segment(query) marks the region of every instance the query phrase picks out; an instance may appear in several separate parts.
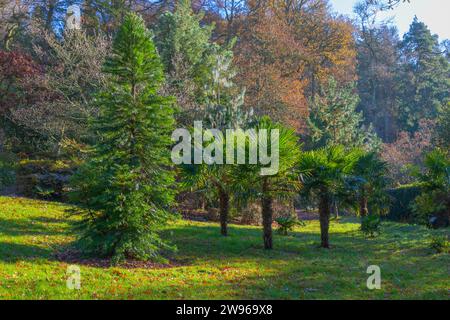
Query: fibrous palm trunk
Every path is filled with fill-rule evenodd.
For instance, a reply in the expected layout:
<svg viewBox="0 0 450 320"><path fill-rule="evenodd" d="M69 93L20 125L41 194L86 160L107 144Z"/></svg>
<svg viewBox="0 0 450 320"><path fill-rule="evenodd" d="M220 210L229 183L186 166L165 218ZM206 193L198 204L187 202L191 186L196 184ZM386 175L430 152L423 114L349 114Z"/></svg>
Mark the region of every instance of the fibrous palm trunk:
<svg viewBox="0 0 450 320"><path fill-rule="evenodd" d="M361 197L360 202L360 213L361 217L364 217L368 215L368 202L366 197Z"/></svg>
<svg viewBox="0 0 450 320"><path fill-rule="evenodd" d="M364 217L368 215L368 200L364 188L362 191L361 189L361 194L359 204L359 212L361 217Z"/></svg>
<svg viewBox="0 0 450 320"><path fill-rule="evenodd" d="M332 213L336 219L336 221L339 217L339 210L338 203L335 199L334 201L333 199L331 209Z"/></svg>
<svg viewBox="0 0 450 320"><path fill-rule="evenodd" d="M267 180L263 180L263 185L262 207L263 228L263 232L264 248L267 249L273 249L272 231L273 215L273 210L272 205L273 201L272 197L269 193Z"/></svg>
<svg viewBox="0 0 450 320"><path fill-rule="evenodd" d="M321 232L321 247L325 248L329 248L329 229L330 211L331 201L330 197L326 194L322 194L320 197L319 208L319 216Z"/></svg>
<svg viewBox="0 0 450 320"><path fill-rule="evenodd" d="M223 189L219 189L219 195L220 215L221 233L223 236L227 236L227 224L228 220L229 204L229 195Z"/></svg>

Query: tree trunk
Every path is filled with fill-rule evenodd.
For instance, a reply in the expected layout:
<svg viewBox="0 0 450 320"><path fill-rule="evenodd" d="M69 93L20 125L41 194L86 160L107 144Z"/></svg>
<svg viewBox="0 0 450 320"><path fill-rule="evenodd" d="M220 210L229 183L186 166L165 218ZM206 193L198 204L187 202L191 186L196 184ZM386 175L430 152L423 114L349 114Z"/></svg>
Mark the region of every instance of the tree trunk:
<svg viewBox="0 0 450 320"><path fill-rule="evenodd" d="M228 220L229 204L229 196L223 189L219 189L219 195L220 215L221 233L223 236L227 236L227 224Z"/></svg>
<svg viewBox="0 0 450 320"><path fill-rule="evenodd" d="M335 200L333 200L332 203L331 212L334 216L336 220L339 218L339 211L338 202Z"/></svg>
<svg viewBox="0 0 450 320"><path fill-rule="evenodd" d="M262 211L263 227L263 231L264 249L272 249L273 247L272 233L273 211L272 205L273 201L272 197L268 193L268 184L267 180L263 180L262 201Z"/></svg>
<svg viewBox="0 0 450 320"><path fill-rule="evenodd" d="M361 194L359 204L359 212L361 217L364 217L368 215L368 200L366 195L364 191L365 190L361 190Z"/></svg>
<svg viewBox="0 0 450 320"><path fill-rule="evenodd" d="M56 6L57 5L55 0L51 0L48 4L48 8L47 15L45 19L45 28L50 31L52 30L52 23L54 18Z"/></svg>
<svg viewBox="0 0 450 320"><path fill-rule="evenodd" d="M330 211L331 201L329 196L325 194L324 194L320 196L319 209L319 214L321 233L321 247L325 248L329 248L329 227Z"/></svg>

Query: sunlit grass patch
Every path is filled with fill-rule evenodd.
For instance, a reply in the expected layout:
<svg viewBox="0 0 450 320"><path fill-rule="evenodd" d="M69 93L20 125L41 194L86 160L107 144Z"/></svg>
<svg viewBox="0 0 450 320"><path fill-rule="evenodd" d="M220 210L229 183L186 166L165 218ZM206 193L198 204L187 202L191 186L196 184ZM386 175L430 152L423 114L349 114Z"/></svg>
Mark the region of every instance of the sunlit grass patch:
<svg viewBox="0 0 450 320"><path fill-rule="evenodd" d="M373 239L367 239L360 233L358 219L350 218L332 222L330 232L332 250L320 249L319 225L317 221L308 221L306 226L297 228L288 236L274 235L274 250L264 251L260 227L235 225L230 226L229 237L221 237L218 224L180 220L164 228L163 235L177 245L179 251L168 258L180 263L166 268L146 268L100 267L81 265L81 290L69 290L66 285L68 263L55 258L55 253L75 239L71 229L74 218L67 215L68 205L18 198L0 197L0 298L7 299L250 299L448 299L450 284L449 269L450 261L448 253L437 254L428 246L432 234L448 234L448 230L433 231L423 227L386 222L382 224L381 235ZM368 290L366 286L367 275L366 270L369 265L379 265L381 269L382 285L380 290Z"/></svg>

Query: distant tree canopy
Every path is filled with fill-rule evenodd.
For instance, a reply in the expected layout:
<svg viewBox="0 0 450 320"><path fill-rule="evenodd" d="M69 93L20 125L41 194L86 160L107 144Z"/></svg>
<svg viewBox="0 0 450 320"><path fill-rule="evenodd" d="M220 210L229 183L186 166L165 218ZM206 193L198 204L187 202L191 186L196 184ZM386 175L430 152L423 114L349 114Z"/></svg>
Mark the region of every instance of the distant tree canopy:
<svg viewBox="0 0 450 320"><path fill-rule="evenodd" d="M332 76L344 83L354 80L355 53L350 20L332 15L326 1L316 0L287 2L282 1L266 2L249 2L248 13L240 18L241 27L237 28L238 42L236 48L236 59L239 70L240 84L247 89L246 104L254 108L257 113L269 115L293 126L300 132L306 128L305 118L308 112L308 100L316 95L320 87L328 81L328 77Z"/></svg>
<svg viewBox="0 0 450 320"><path fill-rule="evenodd" d="M417 16L410 27L409 31L404 36L403 40L400 45L401 61L402 65L398 74L399 94L400 99L399 114L399 120L402 127L409 131L415 131L418 127L419 120L424 119L435 119L439 113L449 100L450 96L450 63L442 53L441 48L436 35L432 35L430 31L424 23L418 21Z"/></svg>
<svg viewBox="0 0 450 320"><path fill-rule="evenodd" d="M144 0L115 1L85 0L79 2L82 13L81 25L89 55L79 57L80 61L93 59L97 67L104 46L91 47L89 43L113 36L127 11L136 11L143 16L147 26L154 31L154 38L168 78L162 90L176 97L181 112L176 118L190 124L192 117L205 118L205 110L210 107L211 73L221 68L217 61L228 61L229 79L233 78L235 88L228 99L236 99L245 90L239 102L247 112L254 111L257 116L267 115L293 127L300 133L306 134L311 107L332 76L342 87L356 80L359 99L357 110L362 112L364 125L373 127L376 134L385 142L393 142L401 131L416 132L419 119L436 119L448 101L449 75L448 42L439 42L422 22L415 19L404 39L400 40L396 29L388 23L377 23L376 13L408 1L362 0L355 8L358 17L354 23L347 18L334 14L326 0L265 1L210 1L202 2L186 0L149 2ZM64 31L66 9L73 2L64 0L40 0L32 3L25 1L18 5L15 1L1 0L0 13L5 23L0 29L4 41L0 45L6 51L25 53L48 74L57 74L52 71L54 54L46 51L47 46L64 48L69 39ZM55 143L71 133L73 122L66 119L50 130L46 128ZM25 118L20 127L25 130L36 131L36 125L30 125ZM59 62L66 72L76 72L67 60ZM46 104L55 99L53 88L44 98ZM63 102L75 94L64 89ZM86 96L76 104L88 102L90 97ZM56 41L49 42L52 33ZM87 127L83 121L76 124ZM32 50L40 47L41 53Z"/></svg>
<svg viewBox="0 0 450 320"><path fill-rule="evenodd" d="M384 23L377 23L376 16L380 9L377 4L364 1L355 6L359 24L357 41L358 59L358 93L361 100L359 108L364 114L366 123L372 123L376 131L385 142L393 142L400 131L407 131L413 134L417 131L421 120L436 120L449 101L450 83L450 66L446 48L446 41L440 44L437 36L432 34L425 24L415 18L408 31L401 41L398 35L398 31L392 25Z"/></svg>

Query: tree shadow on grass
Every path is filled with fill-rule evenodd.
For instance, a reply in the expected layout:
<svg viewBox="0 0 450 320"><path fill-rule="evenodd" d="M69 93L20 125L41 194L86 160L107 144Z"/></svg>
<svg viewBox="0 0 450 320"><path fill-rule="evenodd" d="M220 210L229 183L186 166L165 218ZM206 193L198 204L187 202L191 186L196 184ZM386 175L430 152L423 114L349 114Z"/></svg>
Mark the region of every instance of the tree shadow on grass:
<svg viewBox="0 0 450 320"><path fill-rule="evenodd" d="M192 260L195 268L187 273L197 272L199 267L210 268L211 274L206 273L204 279L192 281L169 281L164 287L157 283L144 283L126 294L139 299L153 298L172 299L226 299L230 298L243 299L374 299L429 297L445 298L445 290L440 289L439 284L447 278L446 268L448 261L445 256L434 257L426 254L423 248L418 248L416 242L410 242L408 250L401 254L397 252L398 248L388 234L381 238L367 239L361 234L357 232L330 234L332 249L318 249L319 233L306 235L296 233L288 237L276 236L274 251L263 251L261 236L258 229L241 227L237 228L230 227L230 237L210 236L210 243L205 239L210 232L219 233L219 227L207 225L204 226L192 226L171 230L176 239L179 251ZM367 267L374 264L381 266L383 277L383 289L372 291L366 288ZM244 244L237 246L232 236L239 238L242 231L248 236ZM242 267L241 263L250 263L249 267ZM427 281L431 288L423 288ZM237 268L243 271L234 273ZM430 276L435 280L430 282ZM230 273L225 272L230 268Z"/></svg>
<svg viewBox="0 0 450 320"><path fill-rule="evenodd" d="M4 242L0 242L0 261L8 263L14 263L18 261L37 259L41 258L48 259L52 259L52 250L49 248L43 248L38 246L27 244L23 244Z"/></svg>
<svg viewBox="0 0 450 320"><path fill-rule="evenodd" d="M57 229L53 226L45 225L48 223L65 223L69 221L62 219L55 219L47 220L47 218L31 218L27 220L9 219L0 219L0 234L8 236L45 236L62 235L67 233L67 230L63 230L65 228Z"/></svg>
<svg viewBox="0 0 450 320"><path fill-rule="evenodd" d="M345 264L349 258L357 264L360 259L364 260L374 255L381 256L385 254L390 254L392 250L397 248L396 239L389 234L373 240L365 238L358 231L330 232L331 250L319 249L320 232L293 232L290 236L284 237L274 232L274 250L263 250L262 232L261 228L230 225L228 238L221 236L219 226L208 224L188 224L171 226L163 232L162 237L170 241L178 247L178 253L165 255L171 262L165 265L133 262L128 263L129 268L161 268L210 263L214 264L247 262L268 263L272 260L284 261L288 262L292 259L319 260L323 263L338 264ZM96 257L86 258L72 254L71 250L73 243L57 244L53 248L45 249L31 245L0 243L4 248L0 250L0 260L10 261L16 259L26 260L39 256L63 262L83 264L103 268L111 266L108 259L100 259ZM71 220L40 217L30 219L33 223L10 219L0 219L0 234L5 234L11 236L47 236L68 234L69 228L59 228L58 224L71 223ZM422 250L410 251L416 247L416 243L406 243L407 254L423 255Z"/></svg>
<svg viewBox="0 0 450 320"><path fill-rule="evenodd" d="M274 246L273 250L264 250L262 235L262 230L258 228L241 226L237 227L232 225L229 228L229 236L225 237L221 236L219 227L205 224L179 227L169 229L164 232L163 237L167 239L173 239L173 243L178 247L178 254L191 261L200 260L221 260L225 259L230 262L234 261L268 259L288 260L294 257L309 256L314 252L318 252L325 256L329 255L331 259L336 259L336 255L332 254L336 248L348 251L352 251L354 232L337 233L330 235L332 244L334 238L336 245L330 250L323 249L319 248L320 240L320 233L311 233L293 232L288 236L282 236L274 231ZM366 250L364 241L358 239L356 243L361 250Z"/></svg>
<svg viewBox="0 0 450 320"><path fill-rule="evenodd" d="M65 224L63 223L70 225L74 224L75 222L74 220L67 218L60 218L42 217L33 217L35 218L30 218L31 221L48 224Z"/></svg>
<svg viewBox="0 0 450 320"><path fill-rule="evenodd" d="M396 232L401 233L404 229L413 234L408 235L401 241L395 237L395 228L390 228L374 239L369 239L357 230L352 230L337 232L331 230L330 235L331 250L320 248L320 231L314 232L293 232L288 236L282 236L274 232L274 250L263 250L262 229L251 227L230 225L228 238L221 236L219 226L207 224L196 224L170 228L164 232L163 237L171 240L178 248L178 255L187 261L196 262L208 262L219 263L223 261L231 262L256 261L263 259L275 259L287 261L292 258L319 259L332 264L339 263L345 264L349 258L355 263L369 259L375 256L380 257L404 251L407 255L417 258L428 255L424 243L427 234L423 229L404 228L400 225L401 230Z"/></svg>
<svg viewBox="0 0 450 320"><path fill-rule="evenodd" d="M396 259L390 261L386 264L382 264L382 290L369 290L366 285L369 274L366 273L367 264L355 266L350 263L343 265L338 263L332 264L324 260L305 260L297 259L289 264L278 264L261 272L252 272L234 277L230 274L214 274L201 280L189 281L177 281L172 276L167 279L162 277L160 282L145 282L126 292L125 298L144 299L288 299L332 299L401 299L405 298L446 299L448 292L438 286L429 288L423 287L426 282L427 273L416 274L414 269L405 269L401 261ZM436 282L445 280L444 271L436 277Z"/></svg>
<svg viewBox="0 0 450 320"><path fill-rule="evenodd" d="M31 260L38 258L43 258L47 260L54 260L54 254L68 244L62 244L58 241L54 241L52 237L66 236L70 234L71 228L66 225L72 222L64 218L30 217L27 219L8 219L0 218L0 235L5 241L0 241L0 261L11 263L19 261ZM39 246L29 243L31 239L35 240L44 241L44 246Z"/></svg>

